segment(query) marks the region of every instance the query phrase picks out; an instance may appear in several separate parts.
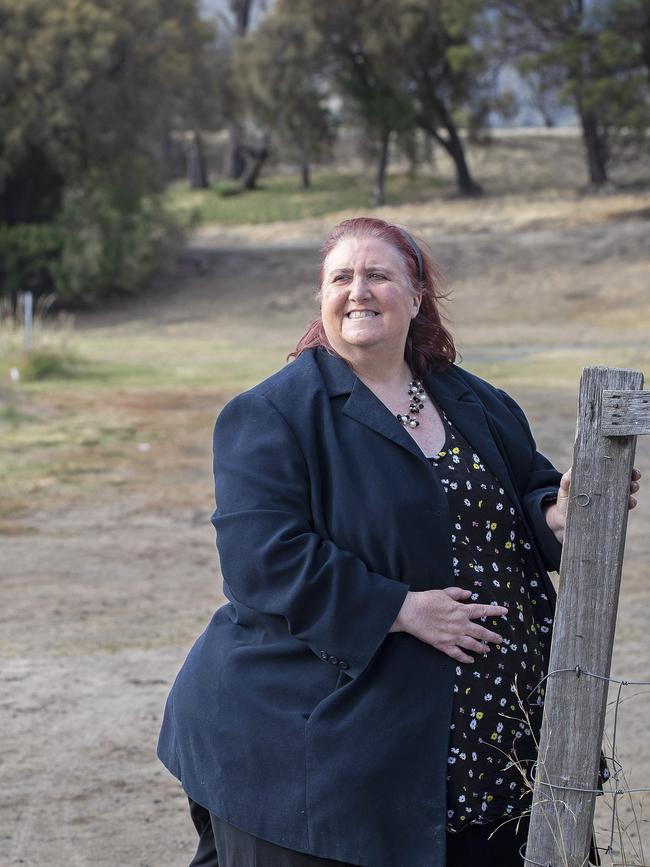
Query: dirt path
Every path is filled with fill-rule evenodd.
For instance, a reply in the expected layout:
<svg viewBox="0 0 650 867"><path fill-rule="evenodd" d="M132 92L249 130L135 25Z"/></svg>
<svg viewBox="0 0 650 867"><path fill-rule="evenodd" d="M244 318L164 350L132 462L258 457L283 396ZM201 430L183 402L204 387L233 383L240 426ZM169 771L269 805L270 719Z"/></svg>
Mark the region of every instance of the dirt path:
<svg viewBox="0 0 650 867"><path fill-rule="evenodd" d="M0 624L2 738L0 742L0 865L178 867L188 864L194 840L180 788L155 761L154 750L165 694L188 648L221 600L211 525L210 435L214 416L227 395L217 388L187 389L172 387L149 393L33 395L30 400L44 412L101 413L103 400L110 400L112 412L122 412L134 432L122 442L96 446L84 484L71 489L54 484L34 494L30 506L11 519L0 538L2 569ZM627 349L630 358L645 358L650 299L647 294L647 221L637 218L570 227L510 228L451 236L421 228L452 273L454 293L451 309L469 367L497 365L530 416L541 448L563 468L570 460L575 418L575 389L548 387L536 358L551 352L565 365L575 347L596 348L598 358ZM212 237L206 230L194 245L201 272L154 302L145 299L124 311L82 321L79 329L89 335L133 329L133 334L190 332L202 340L225 329L251 341L275 328L275 340L290 347L313 305L312 291L316 246L315 228L293 226L289 244L276 237ZM647 610L650 599L650 496L632 515L614 665L615 674L631 679L650 677ZM620 754L634 786L650 785L649 694L648 689L622 706ZM637 461L650 480L650 443L640 442ZM531 378L522 380L514 375L528 358ZM650 855L648 822L640 826Z"/></svg>

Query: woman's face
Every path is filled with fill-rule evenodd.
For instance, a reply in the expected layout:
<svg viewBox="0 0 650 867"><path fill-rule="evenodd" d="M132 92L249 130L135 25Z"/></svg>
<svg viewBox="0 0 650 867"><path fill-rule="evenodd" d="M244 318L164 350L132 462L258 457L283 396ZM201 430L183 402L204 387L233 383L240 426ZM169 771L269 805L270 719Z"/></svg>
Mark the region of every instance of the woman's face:
<svg viewBox="0 0 650 867"><path fill-rule="evenodd" d="M334 350L343 357L357 356L360 349L382 346L387 351L393 350L402 358L410 321L418 312L421 299L421 293L414 294L401 255L392 245L376 238L347 236L340 240L325 259L321 289L321 315L325 333Z"/></svg>

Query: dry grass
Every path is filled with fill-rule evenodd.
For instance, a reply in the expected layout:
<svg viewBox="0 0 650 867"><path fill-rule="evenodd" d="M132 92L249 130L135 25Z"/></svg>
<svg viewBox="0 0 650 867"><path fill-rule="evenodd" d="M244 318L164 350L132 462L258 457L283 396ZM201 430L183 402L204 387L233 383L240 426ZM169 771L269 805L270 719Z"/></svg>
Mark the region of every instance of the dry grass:
<svg viewBox="0 0 650 867"><path fill-rule="evenodd" d="M228 397L280 367L315 310L314 285L320 240L340 215L265 226L210 226L197 233L188 262L153 294L37 333L36 344L80 359L75 377L11 383L8 370L21 363L20 333L0 330L0 525L3 565L1 624L4 792L0 862L10 864L154 864L170 867L188 863L193 838L178 791L153 761L153 750L164 694L190 643L221 600L212 531L211 430L215 415ZM406 225L424 237L449 273L452 291L448 309L467 366L509 390L525 407L542 450L562 468L570 464L579 369L589 363L650 369L648 266L648 193L628 188L595 196L580 188L582 168L575 139L512 140L471 155L492 194L481 202L459 201L448 188L430 202L373 211ZM650 671L647 637L650 548L645 499L630 520L613 674L642 680ZM637 786L650 781L647 697L624 705L620 750ZM650 442L639 442L636 462L650 478ZM437 168L443 181L449 171L441 159ZM635 167L620 181L634 182ZM639 833L649 837L644 818Z"/></svg>

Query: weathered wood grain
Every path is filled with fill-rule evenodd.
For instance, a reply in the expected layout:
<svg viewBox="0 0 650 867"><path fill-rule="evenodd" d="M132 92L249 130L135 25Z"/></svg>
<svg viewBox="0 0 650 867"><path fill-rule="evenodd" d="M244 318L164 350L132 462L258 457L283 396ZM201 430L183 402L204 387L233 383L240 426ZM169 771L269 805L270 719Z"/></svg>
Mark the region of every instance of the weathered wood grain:
<svg viewBox="0 0 650 867"><path fill-rule="evenodd" d="M601 423L601 433L606 436L614 436L650 434L650 391L604 390Z"/></svg>
<svg viewBox="0 0 650 867"><path fill-rule="evenodd" d="M609 677L628 512L629 485L636 442L636 436L603 436L601 421L604 389L612 395L643 388L643 376L639 372L595 367L582 371L570 497L560 571L560 582L546 689L544 714L536 771L532 813L525 862L553 867L583 867L588 861L608 686L607 680L589 676L587 672ZM621 425L628 420L621 414Z"/></svg>

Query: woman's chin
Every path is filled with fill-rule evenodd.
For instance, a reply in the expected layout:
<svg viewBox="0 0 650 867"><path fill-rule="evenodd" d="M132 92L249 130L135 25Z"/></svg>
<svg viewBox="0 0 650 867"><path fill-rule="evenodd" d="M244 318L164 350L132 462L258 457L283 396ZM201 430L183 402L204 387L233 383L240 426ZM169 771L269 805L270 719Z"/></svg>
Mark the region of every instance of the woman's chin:
<svg viewBox="0 0 650 867"><path fill-rule="evenodd" d="M384 339L384 335L375 327L363 325L361 326L354 326L343 331L341 337L344 342L354 346L369 346L380 342Z"/></svg>

